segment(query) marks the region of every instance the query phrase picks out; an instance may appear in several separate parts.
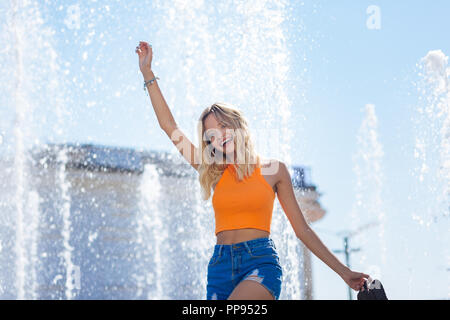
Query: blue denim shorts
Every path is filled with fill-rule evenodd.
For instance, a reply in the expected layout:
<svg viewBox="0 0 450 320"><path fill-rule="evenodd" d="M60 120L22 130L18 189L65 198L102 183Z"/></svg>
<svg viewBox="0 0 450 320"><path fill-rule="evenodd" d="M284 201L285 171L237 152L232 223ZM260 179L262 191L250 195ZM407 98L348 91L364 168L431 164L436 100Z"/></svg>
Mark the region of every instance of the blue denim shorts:
<svg viewBox="0 0 450 320"><path fill-rule="evenodd" d="M277 300L279 299L282 281L282 270L274 242L271 238L260 238L228 245L216 244L208 265L207 280L207 300L223 300L227 299L237 285L244 280L251 280L256 281L263 285L272 295Z"/></svg>

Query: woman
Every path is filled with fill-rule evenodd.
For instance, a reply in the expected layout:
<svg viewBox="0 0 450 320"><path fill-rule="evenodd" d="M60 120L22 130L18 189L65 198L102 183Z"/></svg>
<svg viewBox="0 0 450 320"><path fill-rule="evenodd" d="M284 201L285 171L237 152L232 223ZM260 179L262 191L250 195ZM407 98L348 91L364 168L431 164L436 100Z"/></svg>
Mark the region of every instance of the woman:
<svg viewBox="0 0 450 320"><path fill-rule="evenodd" d="M282 271L275 245L270 237L270 226L275 193L298 238L319 258L332 269L354 290L360 289L368 275L350 270L336 258L309 227L299 207L293 191L290 174L285 164L280 160L263 161L254 151L246 121L240 111L225 103L215 103L203 111L198 122L198 131L201 148L197 149L178 127L156 81L156 78L151 69L152 49L148 43L141 41L136 49L139 59L139 66L144 78L144 86L148 91L159 124L183 156L199 173L199 178L204 200L208 199L213 188L212 202L215 213L217 243L208 265L207 288L207 299L278 299L281 291Z"/></svg>

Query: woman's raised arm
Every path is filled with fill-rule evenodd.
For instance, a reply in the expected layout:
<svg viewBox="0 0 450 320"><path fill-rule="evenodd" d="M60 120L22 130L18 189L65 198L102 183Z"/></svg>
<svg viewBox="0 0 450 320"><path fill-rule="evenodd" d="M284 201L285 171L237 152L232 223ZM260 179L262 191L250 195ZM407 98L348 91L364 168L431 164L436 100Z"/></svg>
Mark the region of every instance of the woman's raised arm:
<svg viewBox="0 0 450 320"><path fill-rule="evenodd" d="M187 161L197 170L199 164L196 160L197 149L181 130L179 129L167 104L159 88L157 81L155 81L151 84L147 84L147 89L149 93L150 99L160 126L166 133L172 142ZM136 52L139 57L139 66L145 81L152 80L155 76L151 68L151 64L153 52L151 47L147 42L141 41L136 48Z"/></svg>

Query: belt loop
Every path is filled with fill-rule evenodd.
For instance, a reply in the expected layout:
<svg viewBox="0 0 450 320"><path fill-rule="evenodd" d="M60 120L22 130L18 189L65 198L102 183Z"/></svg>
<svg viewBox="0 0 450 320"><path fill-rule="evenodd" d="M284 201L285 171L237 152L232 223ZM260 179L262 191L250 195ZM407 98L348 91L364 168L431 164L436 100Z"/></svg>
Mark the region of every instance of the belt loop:
<svg viewBox="0 0 450 320"><path fill-rule="evenodd" d="M219 257L221 257L221 254L223 246L221 243L219 246Z"/></svg>
<svg viewBox="0 0 450 320"><path fill-rule="evenodd" d="M251 250L247 243L248 242L244 242L244 244L249 254L251 254Z"/></svg>

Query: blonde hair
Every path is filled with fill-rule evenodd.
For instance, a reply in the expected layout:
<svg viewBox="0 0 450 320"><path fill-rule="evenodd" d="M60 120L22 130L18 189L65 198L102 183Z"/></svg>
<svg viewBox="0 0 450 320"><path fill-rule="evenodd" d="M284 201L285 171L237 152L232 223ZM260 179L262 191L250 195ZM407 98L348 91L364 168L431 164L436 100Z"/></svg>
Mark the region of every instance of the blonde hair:
<svg viewBox="0 0 450 320"><path fill-rule="evenodd" d="M202 159L198 169L203 200L208 200L211 195L212 186L217 184L221 177L227 165L224 161L221 164L221 159L216 159L212 145L205 137L205 126L204 121L208 115L212 113L219 122L225 124L227 128L232 129L235 137L235 146L234 151L236 153L236 163L229 164L234 166L236 174L236 178L240 181L252 174L256 166L260 166L261 161L259 155L255 152L248 127L247 120L239 110L229 104L217 102L205 109L201 114L198 123L197 128L200 145L198 149L199 154L197 159ZM218 164L215 160L219 160Z"/></svg>

